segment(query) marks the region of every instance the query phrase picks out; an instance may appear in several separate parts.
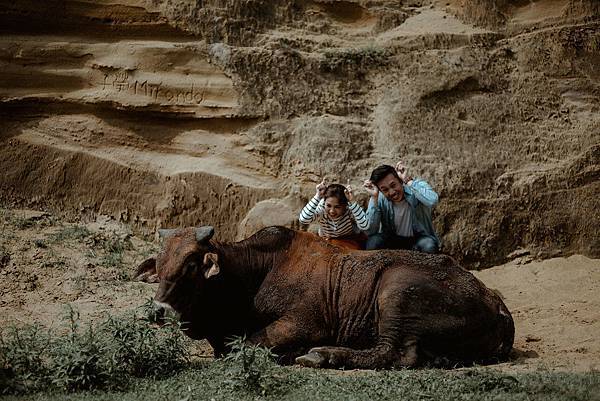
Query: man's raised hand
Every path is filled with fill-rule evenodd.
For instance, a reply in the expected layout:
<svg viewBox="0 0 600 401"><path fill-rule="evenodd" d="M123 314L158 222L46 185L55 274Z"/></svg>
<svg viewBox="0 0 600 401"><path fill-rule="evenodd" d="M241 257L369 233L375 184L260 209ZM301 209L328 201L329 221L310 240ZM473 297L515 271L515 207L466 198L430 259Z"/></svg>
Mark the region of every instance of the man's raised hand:
<svg viewBox="0 0 600 401"><path fill-rule="evenodd" d="M407 168L402 161L400 161L396 164L395 168L397 173L399 177L404 184L408 184L412 179L412 177L410 177L408 173Z"/></svg>
<svg viewBox="0 0 600 401"><path fill-rule="evenodd" d="M363 186L369 194L371 196L375 198L377 198L379 193L379 191L376 185L374 184L369 180L365 180Z"/></svg>

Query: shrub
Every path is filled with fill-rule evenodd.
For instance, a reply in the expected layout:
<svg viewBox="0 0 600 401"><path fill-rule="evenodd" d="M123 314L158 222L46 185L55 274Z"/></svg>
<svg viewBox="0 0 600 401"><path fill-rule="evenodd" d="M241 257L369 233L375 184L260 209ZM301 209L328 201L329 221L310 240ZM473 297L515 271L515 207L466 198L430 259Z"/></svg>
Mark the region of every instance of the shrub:
<svg viewBox="0 0 600 401"><path fill-rule="evenodd" d="M245 342L245 338L239 337L227 344L231 349L231 352L225 357L223 361L227 366L227 372L229 376L229 382L235 387L263 395L272 394L279 388L284 381L282 377L278 377L275 373L279 371L278 366L275 362L276 355L270 349L257 345L250 345Z"/></svg>
<svg viewBox="0 0 600 401"><path fill-rule="evenodd" d="M105 327L104 331L111 333L112 339L109 351L113 358L126 367L126 374L136 377L159 377L166 376L182 368L187 361L187 352L186 341L181 332L179 323L167 317L166 322L159 328L149 325L153 322L145 316L141 319L118 319L110 316L104 323Z"/></svg>
<svg viewBox="0 0 600 401"><path fill-rule="evenodd" d="M53 389L69 392L87 389L124 389L132 377L151 377L155 378L167 376L177 371L187 363L187 348L178 324L171 321L160 327L151 325L149 321L132 313L117 317L109 316L98 324L81 324L78 312L70 307L66 317L67 329L59 332L33 325L9 328L0 333L0 382L4 382L3 393L29 393L45 389Z"/></svg>

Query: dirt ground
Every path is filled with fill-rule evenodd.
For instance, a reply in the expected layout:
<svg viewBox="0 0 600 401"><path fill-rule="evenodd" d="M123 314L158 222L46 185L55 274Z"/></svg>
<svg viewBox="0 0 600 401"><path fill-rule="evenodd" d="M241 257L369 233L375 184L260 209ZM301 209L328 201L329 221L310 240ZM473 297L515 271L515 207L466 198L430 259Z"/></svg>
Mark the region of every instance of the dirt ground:
<svg viewBox="0 0 600 401"><path fill-rule="evenodd" d="M156 243L132 236L127 227L105 218L87 222L64 222L46 213L26 210L2 210L0 221L0 329L11 325L36 322L53 327L60 326L66 303L76 307L84 320L101 318L105 314L116 314L139 306L153 296L156 285L132 282L128 277L137 264L156 251ZM501 369L514 370L548 369L552 370L583 371L600 370L600 260L577 255L569 257L535 261L524 255L509 263L473 273L489 287L500 292L513 315L516 326L514 361L500 365ZM208 344L200 343L194 352L201 356L209 356L211 352Z"/></svg>
<svg viewBox="0 0 600 401"><path fill-rule="evenodd" d="M585 371L600 369L600 279L600 260L577 255L566 258L556 258L539 261L515 260L505 265L497 266L474 274L489 287L499 291L512 314L516 325L516 334L514 347L516 360L509 367L530 369L545 368L554 370Z"/></svg>

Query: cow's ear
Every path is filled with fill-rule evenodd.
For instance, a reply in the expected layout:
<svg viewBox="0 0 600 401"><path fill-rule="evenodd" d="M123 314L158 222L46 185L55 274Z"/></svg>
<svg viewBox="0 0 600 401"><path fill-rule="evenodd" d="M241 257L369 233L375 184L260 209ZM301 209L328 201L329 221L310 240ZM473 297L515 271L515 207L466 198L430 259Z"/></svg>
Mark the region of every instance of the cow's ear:
<svg viewBox="0 0 600 401"><path fill-rule="evenodd" d="M205 278L209 280L209 278L219 274L220 270L218 263L218 255L214 253L206 253L203 260L205 268L204 273Z"/></svg>
<svg viewBox="0 0 600 401"><path fill-rule="evenodd" d="M146 260L139 265L136 269L134 277L134 281L140 281L150 283L155 283L159 281L156 269L156 258L153 257Z"/></svg>

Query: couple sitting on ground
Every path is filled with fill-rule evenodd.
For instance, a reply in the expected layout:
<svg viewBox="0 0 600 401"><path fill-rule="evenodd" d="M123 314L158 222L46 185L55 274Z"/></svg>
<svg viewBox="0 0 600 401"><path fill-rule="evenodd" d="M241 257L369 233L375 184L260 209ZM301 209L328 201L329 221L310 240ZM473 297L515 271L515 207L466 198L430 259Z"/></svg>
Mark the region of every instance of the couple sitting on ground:
<svg viewBox="0 0 600 401"><path fill-rule="evenodd" d="M351 187L338 184L326 185L324 180L316 186L317 192L300 213L299 221L304 225L316 221L320 222L319 235L338 245L354 249L407 249L436 254L441 246L432 224L431 209L438 201L438 195L425 180L410 178L404 165L400 161L396 166L382 165L374 169L369 180L365 181L364 186L370 196L369 204L366 213L354 200Z"/></svg>

